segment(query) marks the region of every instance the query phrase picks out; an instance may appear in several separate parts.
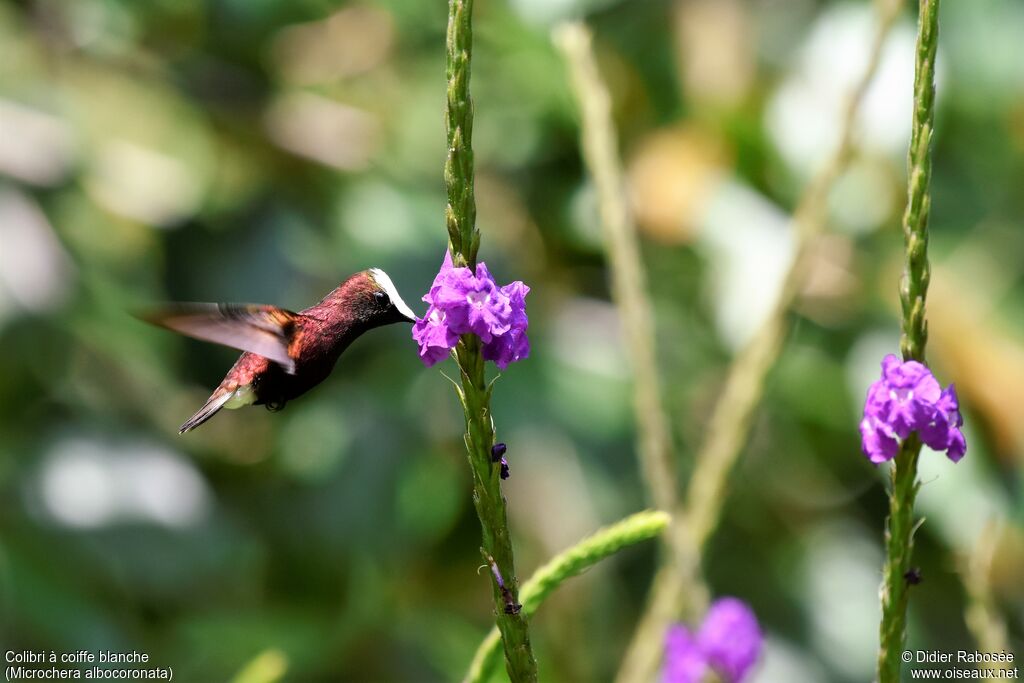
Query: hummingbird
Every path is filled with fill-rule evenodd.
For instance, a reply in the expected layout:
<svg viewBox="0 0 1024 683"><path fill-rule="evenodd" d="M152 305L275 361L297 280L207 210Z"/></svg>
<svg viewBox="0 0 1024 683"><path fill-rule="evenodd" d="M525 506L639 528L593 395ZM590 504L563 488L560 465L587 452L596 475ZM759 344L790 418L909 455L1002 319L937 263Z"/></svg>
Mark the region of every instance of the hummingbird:
<svg viewBox="0 0 1024 683"><path fill-rule="evenodd" d="M179 434L183 434L203 424L223 408L234 409L250 405L264 405L270 410L280 410L290 400L303 394L324 380L332 371L340 356L354 340L370 329L397 322L416 322L416 315L402 299L389 276L382 269L372 268L352 275L315 305L297 313L271 305L218 303L176 303L145 313L140 317L151 323L193 338L216 343L244 351L203 406L179 428Z"/></svg>

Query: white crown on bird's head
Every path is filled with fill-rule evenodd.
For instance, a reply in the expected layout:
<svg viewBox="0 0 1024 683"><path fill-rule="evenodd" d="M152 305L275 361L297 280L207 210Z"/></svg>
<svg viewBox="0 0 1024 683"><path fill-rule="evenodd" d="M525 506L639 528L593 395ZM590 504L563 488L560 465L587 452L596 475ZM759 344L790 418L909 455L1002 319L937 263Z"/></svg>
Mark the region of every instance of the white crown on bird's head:
<svg viewBox="0 0 1024 683"><path fill-rule="evenodd" d="M376 284L386 293L397 310L404 315L414 320L418 317L404 301L398 292L393 282L386 272L379 268L371 268L368 272Z"/></svg>

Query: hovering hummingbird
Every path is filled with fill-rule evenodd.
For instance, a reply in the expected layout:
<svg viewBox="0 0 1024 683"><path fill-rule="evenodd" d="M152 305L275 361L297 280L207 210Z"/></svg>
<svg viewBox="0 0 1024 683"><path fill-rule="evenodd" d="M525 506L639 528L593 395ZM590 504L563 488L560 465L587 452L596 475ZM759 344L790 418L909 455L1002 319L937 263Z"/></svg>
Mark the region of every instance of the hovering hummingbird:
<svg viewBox="0 0 1024 683"><path fill-rule="evenodd" d="M269 305L193 303L172 304L164 308L146 313L142 317L149 322L197 339L213 342L244 351L205 404L179 428L181 434L198 427L223 408L233 409L249 405L265 405L272 410L278 410L322 381L329 375L343 351L358 337L372 328L399 322L415 322L416 316L402 299L389 276L382 270L374 268L352 275L317 304L298 313Z"/></svg>

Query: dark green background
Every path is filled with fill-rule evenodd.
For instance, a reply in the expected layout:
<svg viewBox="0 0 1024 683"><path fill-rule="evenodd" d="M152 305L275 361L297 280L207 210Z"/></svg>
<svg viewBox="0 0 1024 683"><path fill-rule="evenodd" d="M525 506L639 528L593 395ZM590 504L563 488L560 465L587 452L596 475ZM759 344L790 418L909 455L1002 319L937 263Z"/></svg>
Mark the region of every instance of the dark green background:
<svg viewBox="0 0 1024 683"><path fill-rule="evenodd" d="M25 108L49 122L30 146L35 172L0 167L0 401L0 644L2 648L143 650L182 681L226 681L262 651L280 650L292 681L456 679L490 624L490 579L481 565L457 400L437 369L424 370L405 326L378 329L353 345L330 380L277 415L257 408L222 414L198 431L179 438L176 427L204 401L236 354L145 326L128 312L164 300L258 301L302 309L357 269L383 267L416 311L444 253L444 2L25 0L0 4L0 105ZM626 166L651 153L668 160L664 185L635 187L666 398L683 475L699 447L733 348L717 327L722 262L701 236L701 211L680 203L679 231L667 236L648 216L662 205L674 208L673 182L738 183L786 212L792 209L809 170L793 164L766 123L774 98L796 79L816 29L869 19L868 3L735 1L719 15L688 1L505 2L478 1L473 68L481 255L500 282L527 281L532 356L507 370L494 391L494 415L513 473L506 486L521 575L599 526L646 506L637 471L627 358L618 341L593 193L579 161L576 114L563 65L548 36L553 18L583 15L594 28L599 59L612 91ZM859 402L883 352L895 352L904 148L864 135L856 177L837 192L819 286L797 309L794 332L770 381L705 562L713 591L740 596L754 607L769 638L760 680L863 681L872 673L885 499L883 476L859 454ZM958 382L970 449L961 465L927 452L916 559L926 580L912 592L910 643L930 649L972 649L959 570L989 518L1001 523L990 586L1018 647L1024 611L1024 541L1019 471L1024 449L1022 232L1024 153L1024 6L1014 0L946 2L942 15L933 210L932 360L941 382ZM651 544L629 550L564 587L532 621L543 681L609 680L628 641L655 563ZM704 49L728 69L702 87L685 70ZM883 112L911 94L889 88L880 99ZM912 41L914 16L906 12L897 37ZM146 508L154 486L170 508ZM681 25L693 31L723 38L697 43ZM677 134L694 157L672 152Z"/></svg>

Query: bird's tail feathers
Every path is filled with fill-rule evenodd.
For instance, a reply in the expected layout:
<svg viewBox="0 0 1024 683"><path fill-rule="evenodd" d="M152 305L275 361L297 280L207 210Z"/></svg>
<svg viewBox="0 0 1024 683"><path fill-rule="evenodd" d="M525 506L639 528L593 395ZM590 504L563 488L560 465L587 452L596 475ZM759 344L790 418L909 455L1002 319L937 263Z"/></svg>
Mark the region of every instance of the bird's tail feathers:
<svg viewBox="0 0 1024 683"><path fill-rule="evenodd" d="M226 391L218 390L213 394L201 408L180 427L179 434L183 434L199 426L212 417L229 401L233 394L233 391Z"/></svg>

